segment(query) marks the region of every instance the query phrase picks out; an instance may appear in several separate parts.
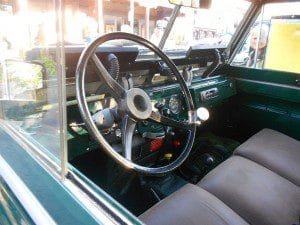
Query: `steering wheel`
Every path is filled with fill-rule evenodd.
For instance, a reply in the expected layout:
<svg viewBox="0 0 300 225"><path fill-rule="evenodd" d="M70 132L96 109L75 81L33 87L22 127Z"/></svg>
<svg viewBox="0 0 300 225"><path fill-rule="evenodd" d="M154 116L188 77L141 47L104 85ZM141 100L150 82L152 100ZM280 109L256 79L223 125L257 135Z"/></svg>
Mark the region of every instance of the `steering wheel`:
<svg viewBox="0 0 300 225"><path fill-rule="evenodd" d="M76 75L76 95L80 112L83 120L89 133L98 143L103 149L110 156L119 164L128 169L137 171L149 175L159 175L173 171L183 163L190 153L194 140L196 127L193 118L195 114L193 100L184 80L172 60L157 47L146 39L132 34L121 32L114 32L98 37L85 48L81 55L77 66ZM124 89L117 81L113 79L95 53L96 48L108 40L124 39L135 42L151 50L164 61L176 77L176 80L179 84L186 103L186 107L189 117L189 122L183 122L172 119L160 114L158 111L152 110L152 106L150 98L146 92L139 88L132 88L128 90ZM132 140L135 129L136 122L150 120L168 126L187 131L187 141L180 155L175 160L164 166L158 167L148 167L139 165L132 161ZM122 136L123 156L114 150L111 145L107 142L98 129L89 110L85 94L85 74L87 63L91 58L101 77L106 83L109 93L116 99L118 114L122 116L122 125L121 132Z"/></svg>

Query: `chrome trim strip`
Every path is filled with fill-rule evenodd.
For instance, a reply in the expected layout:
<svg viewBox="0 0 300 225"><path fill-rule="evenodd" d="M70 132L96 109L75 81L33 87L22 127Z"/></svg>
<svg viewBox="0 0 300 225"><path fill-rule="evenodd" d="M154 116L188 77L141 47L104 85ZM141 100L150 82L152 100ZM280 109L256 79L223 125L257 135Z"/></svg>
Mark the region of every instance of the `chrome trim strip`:
<svg viewBox="0 0 300 225"><path fill-rule="evenodd" d="M53 219L48 213L45 209L35 197L33 194L27 187L19 177L0 155L0 175L4 180L22 205L35 224L44 225L55 225L56 223Z"/></svg>
<svg viewBox="0 0 300 225"><path fill-rule="evenodd" d="M56 16L56 29L57 37L56 56L56 60L58 64L57 66L58 80L57 78L58 84L58 105L59 111L60 133L60 137L61 167L61 178L64 179L68 172L68 156L67 133L67 123L66 100L66 83L65 60L64 37L63 29L64 31L63 22L63 4L62 0L54 0L54 8Z"/></svg>

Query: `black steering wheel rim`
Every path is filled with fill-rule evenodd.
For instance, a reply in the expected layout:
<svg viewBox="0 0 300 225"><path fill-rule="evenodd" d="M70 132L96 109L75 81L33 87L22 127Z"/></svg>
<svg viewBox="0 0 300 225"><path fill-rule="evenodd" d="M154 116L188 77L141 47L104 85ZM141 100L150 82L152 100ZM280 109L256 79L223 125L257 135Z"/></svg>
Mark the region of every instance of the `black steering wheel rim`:
<svg viewBox="0 0 300 225"><path fill-rule="evenodd" d="M189 115L194 113L195 107L191 95L187 86L183 78L180 74L176 66L171 59L167 56L157 47L152 43L145 39L139 36L122 32L116 32L103 35L97 38L86 47L82 53L79 59L76 72L76 95L80 112L83 120L89 132L106 153L122 166L127 169L132 170L149 175L161 175L172 171L179 167L186 159L190 153L194 140L196 127L193 123L189 124L189 129L187 130L188 136L186 144L181 153L176 159L166 166L158 167L147 167L139 165L125 158L114 150L111 145L107 142L98 129L93 120L87 104L85 93L85 72L87 64L90 58L93 57L97 47L106 42L112 40L123 39L135 42L144 46L152 51L165 62L174 74L180 86L186 102L186 109L189 113Z"/></svg>

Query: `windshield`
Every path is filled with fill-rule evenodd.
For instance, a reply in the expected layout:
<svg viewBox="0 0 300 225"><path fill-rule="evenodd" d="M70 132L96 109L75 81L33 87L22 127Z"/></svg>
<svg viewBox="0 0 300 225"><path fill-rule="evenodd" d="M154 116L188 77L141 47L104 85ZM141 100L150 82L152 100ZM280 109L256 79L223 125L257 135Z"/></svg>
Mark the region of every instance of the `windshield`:
<svg viewBox="0 0 300 225"><path fill-rule="evenodd" d="M88 43L96 37L102 34L118 31L133 33L143 37L158 45L166 29L167 24L170 20L174 7L168 0L75 0L71 1L66 1L64 7L64 38L66 46L84 45ZM182 6L164 46L164 50L186 50L191 46L209 46L214 47L220 45L224 47L228 44L237 26L243 17L250 4L247 0L213 0L210 9L198 9L183 7ZM34 4L28 2L26 12L30 21L28 29L28 36L26 40L32 47L41 46L54 46L56 39L56 35L55 26L50 22L54 15L53 8L48 6L52 1L49 0ZM113 41L110 45L127 46L135 45L134 43L125 41Z"/></svg>
<svg viewBox="0 0 300 225"><path fill-rule="evenodd" d="M89 1L90 8L93 5L97 6L97 12L91 12L79 4L75 11L71 6L66 8L66 29L65 38L68 43L85 43L90 41L95 37L102 33L108 33L116 31L122 31L136 34L145 38L158 45L165 31L173 11L174 5L170 4L167 0L112 0L108 1ZM217 46L226 47L242 18L250 5L250 2L245 0L213 0L210 9L198 9L185 7L181 7L180 12L177 17L165 45L165 50L186 50L191 46L206 46L215 47ZM134 45L133 43L124 41L112 43L115 45ZM77 3L82 2L77 0Z"/></svg>
<svg viewBox="0 0 300 225"><path fill-rule="evenodd" d="M173 11L174 5L171 4L166 0L92 0L88 1L78 0L74 0L71 4L65 6L65 40L67 44L75 45L78 44L85 44L91 41L96 37L102 34L119 31L136 34L150 40L156 40L156 29L159 28L163 32ZM122 40L123 41L113 41L108 43L109 45L126 46L131 46L136 44L131 42Z"/></svg>

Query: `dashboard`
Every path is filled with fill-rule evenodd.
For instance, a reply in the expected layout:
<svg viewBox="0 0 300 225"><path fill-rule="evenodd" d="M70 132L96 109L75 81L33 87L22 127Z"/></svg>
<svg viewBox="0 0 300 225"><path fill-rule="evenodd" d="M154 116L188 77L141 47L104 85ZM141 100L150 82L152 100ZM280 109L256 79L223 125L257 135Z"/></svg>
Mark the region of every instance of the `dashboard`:
<svg viewBox="0 0 300 225"><path fill-rule="evenodd" d="M108 54L113 54L118 59L119 67L119 71L116 78L121 85L128 88L135 87L143 88L149 96L154 110L158 110L162 114L177 120L184 121L188 118L184 100L179 86L176 82L175 78L167 66L160 60L156 58L146 59L137 58L139 49L132 47L124 48L108 48L103 49L99 48L96 53L106 67L109 71L110 63L107 59ZM205 106L209 108L222 103L226 99L236 94L235 84L234 81L223 76L218 76L202 78L203 71L210 65L213 60L213 50L191 50L183 57L174 59L173 61L184 78L189 88L196 108ZM149 166L158 160L170 160L180 153L186 134L183 131L152 122L146 121L137 123L135 134L133 140L133 160ZM66 49L67 100L68 134L69 156L71 160L89 151L99 148L97 144L88 134L80 116L75 95L75 70L81 49ZM113 109L117 106L113 98L105 93L105 89L92 64L87 66L86 85L86 94L91 115L104 109ZM112 126L101 128L101 133L117 152L122 154L121 133L121 123L113 123Z"/></svg>

